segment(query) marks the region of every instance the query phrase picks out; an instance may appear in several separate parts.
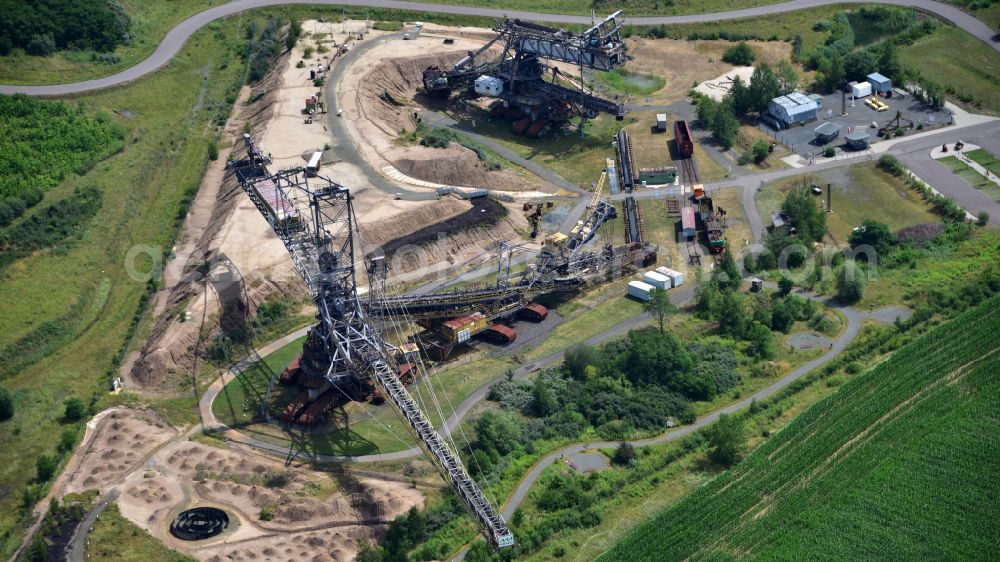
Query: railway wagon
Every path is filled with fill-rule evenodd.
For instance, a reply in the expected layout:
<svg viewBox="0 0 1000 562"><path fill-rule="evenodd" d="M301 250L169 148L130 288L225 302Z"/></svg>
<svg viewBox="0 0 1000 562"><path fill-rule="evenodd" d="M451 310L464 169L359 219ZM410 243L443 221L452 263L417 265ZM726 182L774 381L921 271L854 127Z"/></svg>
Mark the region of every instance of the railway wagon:
<svg viewBox="0 0 1000 562"><path fill-rule="evenodd" d="M679 155L683 158L688 158L692 157L694 148L693 137L686 121L682 120L677 120L674 126L674 135L677 148Z"/></svg>

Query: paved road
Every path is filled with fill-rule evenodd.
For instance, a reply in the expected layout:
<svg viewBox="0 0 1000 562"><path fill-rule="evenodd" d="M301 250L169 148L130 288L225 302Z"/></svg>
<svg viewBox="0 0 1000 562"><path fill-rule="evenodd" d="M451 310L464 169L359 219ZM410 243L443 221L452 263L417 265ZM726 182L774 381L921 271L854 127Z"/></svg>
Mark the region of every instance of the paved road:
<svg viewBox="0 0 1000 562"><path fill-rule="evenodd" d="M1000 154L1000 126L994 123L964 129L945 136L938 136L901 143L889 151L895 155L915 174L938 191L954 200L964 209L975 216L981 211L989 212L991 224L1000 225L1000 204L930 157L929 153L934 147L939 147L945 142L951 146L958 140L981 146L993 154Z"/></svg>
<svg viewBox="0 0 1000 562"><path fill-rule="evenodd" d="M127 83L153 72L168 63L179 51L192 34L214 20L251 9L284 4L324 4L384 8L489 17L508 16L559 23L590 24L591 18L587 16L537 13L522 11L393 0L238 0L195 14L169 31L152 55L126 70L103 78L67 84L36 86L0 85L0 94L22 93L38 96L58 96L95 90ZM765 15L834 4L864 2L909 6L933 13L961 28L1000 51L1000 36L972 15L952 6L931 0L851 0L844 2L837 0L792 0L783 3L724 12L678 16L664 16L629 18L629 23L639 25L677 24L712 21Z"/></svg>
<svg viewBox="0 0 1000 562"><path fill-rule="evenodd" d="M69 546L68 559L73 562L85 562L86 558L87 536L100 515L108 505L116 501L120 491L115 487L99 499L98 503L87 514L78 526L72 539Z"/></svg>
<svg viewBox="0 0 1000 562"><path fill-rule="evenodd" d="M331 148L340 160L353 165L360 169L372 185L386 193L395 194L406 200L428 200L438 198L435 191L414 191L386 181L371 165L360 151L357 140L346 125L347 120L360 118L359 116L349 117L346 112L341 116L336 115L339 107L337 98L344 73L356 59L387 40L401 39L402 32L385 36L377 40L363 41L355 46L336 61L328 78L326 106L328 110L327 118L331 134Z"/></svg>

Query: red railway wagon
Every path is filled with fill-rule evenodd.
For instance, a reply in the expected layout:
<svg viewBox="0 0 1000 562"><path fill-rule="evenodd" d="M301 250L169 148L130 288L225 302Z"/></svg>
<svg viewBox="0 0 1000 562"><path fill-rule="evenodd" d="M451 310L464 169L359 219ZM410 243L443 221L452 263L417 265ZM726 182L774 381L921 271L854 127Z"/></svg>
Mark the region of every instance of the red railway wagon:
<svg viewBox="0 0 1000 562"><path fill-rule="evenodd" d="M693 154L693 137L686 121L679 120L675 122L674 129L675 142L679 153L682 158L690 158Z"/></svg>

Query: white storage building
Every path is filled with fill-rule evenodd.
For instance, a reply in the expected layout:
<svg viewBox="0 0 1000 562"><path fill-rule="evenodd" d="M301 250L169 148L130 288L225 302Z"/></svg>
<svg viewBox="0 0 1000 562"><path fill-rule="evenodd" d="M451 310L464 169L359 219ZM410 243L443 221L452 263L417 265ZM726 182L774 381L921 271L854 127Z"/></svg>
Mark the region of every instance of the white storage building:
<svg viewBox="0 0 1000 562"><path fill-rule="evenodd" d="M628 285L628 296L632 297L645 302L650 300L650 294L654 287L646 283L639 281L631 281Z"/></svg>
<svg viewBox="0 0 1000 562"><path fill-rule="evenodd" d="M811 121L816 119L818 114L818 104L803 93L797 92L775 98L769 103L768 112L770 115L779 121L786 127L796 124Z"/></svg>
<svg viewBox="0 0 1000 562"><path fill-rule="evenodd" d="M643 281L648 284L653 286L653 287L666 290L673 286L669 277L656 271L649 271L644 274Z"/></svg>

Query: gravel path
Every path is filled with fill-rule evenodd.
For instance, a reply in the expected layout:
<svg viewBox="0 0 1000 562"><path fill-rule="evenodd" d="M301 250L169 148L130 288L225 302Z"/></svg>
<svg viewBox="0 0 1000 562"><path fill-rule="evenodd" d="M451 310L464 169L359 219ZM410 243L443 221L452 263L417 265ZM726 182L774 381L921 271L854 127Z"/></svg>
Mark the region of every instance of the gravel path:
<svg viewBox="0 0 1000 562"><path fill-rule="evenodd" d="M216 19L252 9L285 4L324 4L384 8L489 17L507 16L558 23L590 24L590 16L538 13L522 11L393 0L237 0L195 14L170 30L150 56L132 67L110 76L75 83L37 86L15 85L0 85L0 94L23 93L36 96L58 96L101 89L130 82L151 73L168 63L179 51L193 33ZM731 11L681 16L663 16L628 18L629 23L636 25L651 25L705 22L765 15L826 5L859 2L863 0L792 0L788 2ZM937 15L985 42L1000 52L997 34L974 16L956 7L931 0L864 0L864 3L874 3L909 6Z"/></svg>

